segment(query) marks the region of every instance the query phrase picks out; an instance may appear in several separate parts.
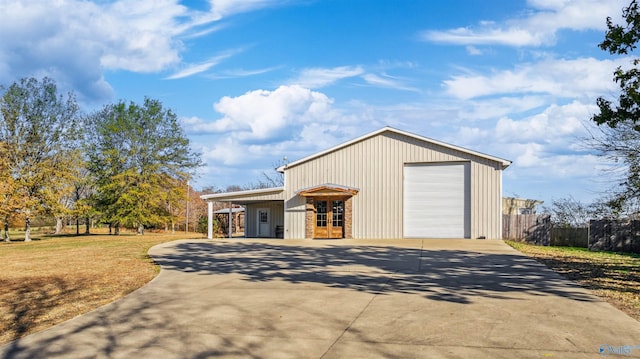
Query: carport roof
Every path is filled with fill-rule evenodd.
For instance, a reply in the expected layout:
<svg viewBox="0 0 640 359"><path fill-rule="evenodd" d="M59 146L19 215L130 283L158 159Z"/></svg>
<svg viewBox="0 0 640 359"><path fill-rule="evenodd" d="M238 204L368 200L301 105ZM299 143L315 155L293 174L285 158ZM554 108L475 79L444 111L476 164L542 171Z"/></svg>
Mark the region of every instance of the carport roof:
<svg viewBox="0 0 640 359"><path fill-rule="evenodd" d="M215 202L231 202L241 204L262 202L271 201L284 201L284 187L274 187L276 188L271 188L252 190L231 192L221 193L202 195L201 198L206 201Z"/></svg>
<svg viewBox="0 0 640 359"><path fill-rule="evenodd" d="M213 212L215 214L227 214L229 213L229 209L227 208L222 208L224 209L220 209ZM232 213L244 212L245 210L245 208L241 207L235 207L233 208L232 209Z"/></svg>

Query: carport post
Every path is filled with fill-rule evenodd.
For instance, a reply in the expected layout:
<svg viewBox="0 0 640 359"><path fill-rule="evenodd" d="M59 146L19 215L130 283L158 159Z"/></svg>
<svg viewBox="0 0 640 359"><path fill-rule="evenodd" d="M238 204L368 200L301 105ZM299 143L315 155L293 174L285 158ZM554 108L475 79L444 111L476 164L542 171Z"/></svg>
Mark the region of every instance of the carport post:
<svg viewBox="0 0 640 359"><path fill-rule="evenodd" d="M232 206L232 202L229 202L229 209L228 228L228 234L229 238L232 238L232 225L233 219Z"/></svg>
<svg viewBox="0 0 640 359"><path fill-rule="evenodd" d="M213 204L212 200L207 202L208 208L208 231L207 238L209 239L213 239Z"/></svg>

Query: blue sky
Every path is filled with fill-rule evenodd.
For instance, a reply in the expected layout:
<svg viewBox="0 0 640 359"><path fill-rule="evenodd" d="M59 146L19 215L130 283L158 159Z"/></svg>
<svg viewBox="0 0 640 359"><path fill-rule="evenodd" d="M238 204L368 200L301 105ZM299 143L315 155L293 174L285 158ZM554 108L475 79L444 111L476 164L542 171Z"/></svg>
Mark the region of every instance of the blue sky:
<svg viewBox="0 0 640 359"><path fill-rule="evenodd" d="M193 1L163 0L60 0L0 1L0 83L6 85L24 76L51 76L64 91L73 90L87 112L121 99L139 102L146 96L157 99L177 113L194 149L202 153L205 164L194 183L196 187L242 185L257 181L285 156L292 161L388 125L404 130L514 161L504 174L504 194L547 201L570 196L589 202L612 185L602 170L609 167L583 144L598 95L614 98L618 92L611 75L617 66L629 66L630 58L610 56L596 46L603 39L607 15L617 23L628 1L574 0L467 0L400 1L384 0L225 0Z"/></svg>

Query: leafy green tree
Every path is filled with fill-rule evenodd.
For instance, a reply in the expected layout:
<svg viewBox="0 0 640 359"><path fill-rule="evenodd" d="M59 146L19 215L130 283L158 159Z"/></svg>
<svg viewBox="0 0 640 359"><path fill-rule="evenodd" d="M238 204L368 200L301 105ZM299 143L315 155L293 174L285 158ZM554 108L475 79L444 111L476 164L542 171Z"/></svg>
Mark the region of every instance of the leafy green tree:
<svg viewBox="0 0 640 359"><path fill-rule="evenodd" d="M599 110L591 119L600 126L600 133L593 136L590 142L605 158L611 159L615 163L622 164L621 168L623 173L619 181L620 186L613 191L609 205L613 208L619 210L640 198L640 71L639 67L640 58L635 58L631 61L631 65L627 70L619 66L614 73L614 81L620 86L620 92L617 100L611 100L601 97L596 100ZM603 42L599 44L600 48L612 54L627 56L631 54L636 50L640 36L640 14L637 0L632 0L628 7L624 8L622 13L624 21L622 25L614 24L609 16L606 21L608 29Z"/></svg>
<svg viewBox="0 0 640 359"><path fill-rule="evenodd" d="M79 162L83 165L78 170L79 175L73 183L73 189L71 195L72 207L70 210L71 214L76 222L76 235L80 235L80 219L84 219L85 223L85 230L84 234L90 234L90 227L92 218L96 216L97 213L92 204L92 197L95 192L95 188L92 177L86 167L84 162Z"/></svg>
<svg viewBox="0 0 640 359"><path fill-rule="evenodd" d="M614 128L620 123L630 122L636 125L640 118L640 69L633 67L626 70L619 66L614 73L614 80L620 87L621 91L616 105L615 103L602 97L597 99L597 103L600 113L594 115L591 119L599 125L606 124ZM626 24L622 25L613 24L611 17L606 19L608 30L605 35L605 40L598 46L603 50L615 55L628 55L634 51L640 38L640 15L637 0L633 0L623 11L623 17ZM640 59L636 58L631 63L636 67L640 63ZM640 130L639 126L634 130Z"/></svg>
<svg viewBox="0 0 640 359"><path fill-rule="evenodd" d="M96 137L89 144L87 151L89 168L96 180L96 192L95 200L96 208L101 214L103 221L115 226L117 231L120 224L138 227L138 234L143 234L145 226L166 224L174 220L166 202L170 200L167 195L178 183L187 181L193 170L200 165L200 157L190 149L189 143L173 112L164 108L159 101L145 98L143 105L121 102L107 106L92 116L92 132Z"/></svg>
<svg viewBox="0 0 640 359"><path fill-rule="evenodd" d="M58 95L57 86L53 80L46 78L39 81L33 77L12 83L0 97L0 139L5 165L5 175L10 177L9 194L6 193L2 200L9 204L9 213L4 213L7 224L7 216L18 215L24 218L26 224L25 241L31 241L30 222L36 215L49 213L63 194L60 189L61 184L67 182L75 174L70 169L71 153L77 148L79 136L78 118L79 108L73 95L69 94L65 97Z"/></svg>

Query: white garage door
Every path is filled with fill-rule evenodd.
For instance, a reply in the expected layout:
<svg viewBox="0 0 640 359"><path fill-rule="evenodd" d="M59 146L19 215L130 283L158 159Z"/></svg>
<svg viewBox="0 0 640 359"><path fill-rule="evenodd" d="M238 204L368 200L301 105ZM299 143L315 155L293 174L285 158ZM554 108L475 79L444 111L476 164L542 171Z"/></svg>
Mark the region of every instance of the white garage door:
<svg viewBox="0 0 640 359"><path fill-rule="evenodd" d="M404 168L404 211L403 215L404 223L404 236L411 238L470 238L470 188L469 184L470 164L466 163L455 162L451 163L407 164Z"/></svg>

